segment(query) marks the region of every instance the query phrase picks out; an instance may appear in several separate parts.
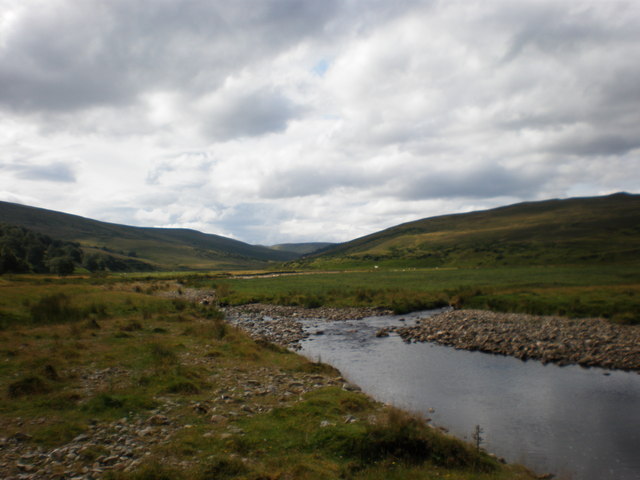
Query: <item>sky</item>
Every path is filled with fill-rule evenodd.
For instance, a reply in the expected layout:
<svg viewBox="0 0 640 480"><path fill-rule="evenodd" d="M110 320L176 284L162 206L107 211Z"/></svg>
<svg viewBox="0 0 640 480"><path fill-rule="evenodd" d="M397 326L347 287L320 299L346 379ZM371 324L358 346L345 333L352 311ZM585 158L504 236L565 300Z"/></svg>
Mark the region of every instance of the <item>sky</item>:
<svg viewBox="0 0 640 480"><path fill-rule="evenodd" d="M640 191L640 1L578 0L441 0L0 0L0 199L127 225L191 228L256 244L319 241L346 241L408 221L438 215L477 210L526 201Z"/></svg>

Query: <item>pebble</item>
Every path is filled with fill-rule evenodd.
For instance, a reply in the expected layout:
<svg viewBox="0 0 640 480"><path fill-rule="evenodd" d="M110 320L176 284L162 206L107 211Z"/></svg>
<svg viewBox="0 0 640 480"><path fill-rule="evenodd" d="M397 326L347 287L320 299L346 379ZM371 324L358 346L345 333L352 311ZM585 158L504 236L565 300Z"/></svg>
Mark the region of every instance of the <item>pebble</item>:
<svg viewBox="0 0 640 480"><path fill-rule="evenodd" d="M174 415L185 405L169 398L158 397L162 405L146 415L131 415L112 422L103 423L93 419L85 431L66 444L47 450L33 444L31 436L25 432L18 432L9 437L0 437L0 477L4 480L69 479L76 478L85 480L102 478L110 471L132 472L155 447L173 439L175 433L186 426ZM236 418L268 412L274 407L269 404L269 396L284 402L296 401L304 393L331 385L340 387L346 382L343 378L262 368L249 372L238 370L224 374L229 378L219 379L234 383L212 393L210 400L195 402L187 406L193 411L207 416L212 424L226 425ZM267 306L263 308L254 306L236 307L228 317L258 332L253 336L290 348L305 335L298 319L328 316L332 320L380 315L381 311L370 309L308 309ZM81 380L83 389L88 396L115 377L128 374L125 370L117 367L88 371L80 367L72 367L67 373ZM209 438L215 435L224 440L245 433L232 424L227 432L222 434L212 431L203 433ZM236 412L226 411L221 405L228 404L236 405ZM16 419L15 425L24 425L23 419ZM261 399L255 404L248 399ZM211 361L202 356L201 361Z"/></svg>
<svg viewBox="0 0 640 480"><path fill-rule="evenodd" d="M310 335L304 331L302 324L299 320L304 319L314 319L326 321L340 321L358 319L374 316L392 314L389 310L370 308L345 308L321 307L312 309L292 306L283 306L263 304L250 304L224 308L227 321L247 332L252 338L273 343L280 346L294 350L300 350L299 342ZM323 335L325 331L319 328L312 333L316 335Z"/></svg>
<svg viewBox="0 0 640 480"><path fill-rule="evenodd" d="M392 327L406 342L433 342L461 349L513 356L522 360L533 359L546 363L555 363L560 365L577 364L586 367L597 367L636 371L640 371L640 326L619 326L602 319L571 319L559 317L501 313L476 310L456 310L418 320L416 327Z"/></svg>

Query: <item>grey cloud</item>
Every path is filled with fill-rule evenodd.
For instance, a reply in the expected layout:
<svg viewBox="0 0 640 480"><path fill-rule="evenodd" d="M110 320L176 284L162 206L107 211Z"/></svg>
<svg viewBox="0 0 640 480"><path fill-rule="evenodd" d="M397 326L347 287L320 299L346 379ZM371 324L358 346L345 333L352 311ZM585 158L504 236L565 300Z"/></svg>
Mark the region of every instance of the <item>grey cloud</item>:
<svg viewBox="0 0 640 480"><path fill-rule="evenodd" d="M227 98L223 98L209 113L203 127L203 133L214 138L223 140L246 136L258 136L268 133L285 131L290 120L297 117L302 112L302 108L296 105L281 93L271 89L263 89L244 93L231 95Z"/></svg>
<svg viewBox="0 0 640 480"><path fill-rule="evenodd" d="M5 172L2 189L29 191L28 180L75 181L74 170L55 158L103 159L115 154L141 165L152 159L146 185L138 185L138 175L99 178L101 191L113 187L122 193L122 209L109 212L110 221L138 222L169 209L172 223L195 222L175 213L188 206L224 201L207 222L241 238L257 238L280 225L335 221L335 232L353 231L354 223L374 225L385 212L377 203L397 206L387 223L422 204L438 204L445 214L462 204L497 204L505 199L526 199L612 189L633 189L634 174L602 175L615 160L618 172L632 172L640 144L640 62L640 4L636 2L558 2L554 0L480 3L397 0L306 1L302 0L91 0L9 1L1 5L20 5L23 11L12 24L0 22L0 148L15 164ZM325 58L332 62L324 77L311 76L312 67ZM164 156L181 148L208 149L219 163L196 152ZM87 199L94 186L84 180L73 186ZM531 162L523 171L509 166L526 159ZM335 212L353 210L353 217L336 219ZM281 76L255 74L268 71L273 63ZM250 138L274 132L287 134L258 139ZM17 158L16 148L35 146ZM58 184L41 186L54 192ZM113 204L112 199L90 199ZM248 170L253 158L258 167Z"/></svg>
<svg viewBox="0 0 640 480"><path fill-rule="evenodd" d="M266 242L266 239L271 235L277 234L272 227L290 218L290 213L283 209L277 205L258 202L251 203L241 203L225 209L220 220L216 221L212 227L212 231L220 230L233 232L235 238L241 239L247 242L256 243Z"/></svg>
<svg viewBox="0 0 640 480"><path fill-rule="evenodd" d="M72 168L68 165L62 162L55 162L43 165L36 165L20 164L6 165L0 168L14 173L17 178L34 181L45 181L67 183L72 183L76 182L75 174Z"/></svg>
<svg viewBox="0 0 640 480"><path fill-rule="evenodd" d="M640 148L640 139L637 135L631 136L626 136L618 134L592 134L587 136L577 136L562 140L552 147L551 151L564 154L583 156L597 156L602 155L606 156L615 155L623 155L634 149Z"/></svg>
<svg viewBox="0 0 640 480"><path fill-rule="evenodd" d="M108 16L98 4L87 2L76 4L53 3L29 9L10 33L0 55L0 102L6 106L23 111L48 111L71 110L87 105L121 101L127 96L128 82L123 65L118 65L117 54L111 50L112 30Z"/></svg>
<svg viewBox="0 0 640 480"><path fill-rule="evenodd" d="M259 193L262 198L277 199L318 195L325 193L338 188L366 188L382 180L380 174L370 172L356 166L341 166L329 168L307 166L298 166L285 171L275 172L262 180Z"/></svg>
<svg viewBox="0 0 640 480"><path fill-rule="evenodd" d="M0 50L0 105L19 111L69 111L103 105L111 105L130 102L143 92L155 88L176 88L197 94L214 89L231 73L254 61L264 61L281 51L322 31L336 9L337 1L305 2L290 0L216 2L163 0L150 4L144 1L118 0L107 2L88 0L80 3L69 1L28 4L5 38L5 44Z"/></svg>
<svg viewBox="0 0 640 480"><path fill-rule="evenodd" d="M625 8L624 1L614 7L604 3L584 3L568 4L560 2L524 2L516 4L506 5L495 14L494 19L501 27L515 29L503 60L509 62L524 54L527 49L534 48L549 55L570 54L579 53L590 47L622 41L634 41L637 37L636 27L637 13L634 9L627 9L626 20L618 21L616 30L612 32L611 25L605 21L614 9L618 15L620 8ZM624 16L615 15L618 20Z"/></svg>
<svg viewBox="0 0 640 480"><path fill-rule="evenodd" d="M624 155L640 147L640 66L629 59L640 55L638 25L640 21L640 9L635 2L591 2L570 4L554 2L546 4L518 4L497 12L492 19L512 34L505 60L514 69L527 68L527 61L540 65L541 73L532 75L530 82L525 81L500 89L501 97L515 99L517 108L505 110L493 123L499 129L536 131L540 139L539 153L583 157Z"/></svg>
<svg viewBox="0 0 640 480"><path fill-rule="evenodd" d="M507 196L514 196L520 198L525 198L533 194L544 182L544 177L542 173L533 174L521 172L495 165L489 165L478 167L471 167L466 170L444 171L435 171L427 173L418 174L389 194L402 199L418 200L440 198L482 198L486 199Z"/></svg>

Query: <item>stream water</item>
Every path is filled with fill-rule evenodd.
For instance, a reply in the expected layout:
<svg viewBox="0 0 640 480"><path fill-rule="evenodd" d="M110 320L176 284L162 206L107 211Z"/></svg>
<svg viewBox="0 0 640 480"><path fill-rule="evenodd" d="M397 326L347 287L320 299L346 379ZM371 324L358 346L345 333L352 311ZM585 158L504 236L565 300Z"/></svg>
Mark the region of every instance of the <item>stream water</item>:
<svg viewBox="0 0 640 480"><path fill-rule="evenodd" d="M417 318L437 313L433 311L401 316L390 316L340 322L323 322L305 321L305 327L312 335L302 343L302 353L313 360L319 360L337 367L346 378L380 401L422 414L460 438L470 438L476 424L483 428L484 449L513 462L524 464L538 473L552 472L560 479L583 480L640 480L640 375L636 373L570 366L543 365L535 361L523 362L514 358L460 350L427 343L408 344L392 333L390 337L376 338L374 333L383 326L411 324Z"/></svg>

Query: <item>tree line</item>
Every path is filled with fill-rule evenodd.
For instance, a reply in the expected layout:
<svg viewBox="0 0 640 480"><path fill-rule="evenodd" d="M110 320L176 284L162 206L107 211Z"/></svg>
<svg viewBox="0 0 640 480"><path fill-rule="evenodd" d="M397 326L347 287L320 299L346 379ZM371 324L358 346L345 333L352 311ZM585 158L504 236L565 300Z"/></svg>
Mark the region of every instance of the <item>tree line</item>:
<svg viewBox="0 0 640 480"><path fill-rule="evenodd" d="M78 243L55 240L48 236L30 230L23 227L0 224L0 274L7 273L55 273L61 275L67 275L73 273L76 265L82 265L83 253Z"/></svg>
<svg viewBox="0 0 640 480"><path fill-rule="evenodd" d="M53 273L63 276L72 274L76 268L82 267L91 272L108 271L149 271L155 269L150 265L140 260L120 258L108 254L94 253L85 255L79 243L58 240L19 226L0 224L0 274L9 273Z"/></svg>

